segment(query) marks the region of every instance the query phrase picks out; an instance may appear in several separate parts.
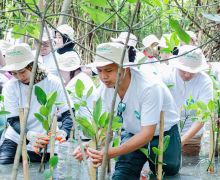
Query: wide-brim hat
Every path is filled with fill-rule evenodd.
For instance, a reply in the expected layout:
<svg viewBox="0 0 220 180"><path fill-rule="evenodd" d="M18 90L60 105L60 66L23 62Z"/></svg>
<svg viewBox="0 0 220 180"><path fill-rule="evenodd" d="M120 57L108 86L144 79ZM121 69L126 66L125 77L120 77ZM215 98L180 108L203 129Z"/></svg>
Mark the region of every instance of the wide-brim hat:
<svg viewBox="0 0 220 180"><path fill-rule="evenodd" d="M111 38L112 43L113 42L116 42L125 44L126 43L127 35L128 37L128 32L123 32L117 37L119 38ZM130 33L129 39L127 45L127 46L131 46L135 47L137 44L137 38L134 34Z"/></svg>
<svg viewBox="0 0 220 180"><path fill-rule="evenodd" d="M66 24L62 24L64 25L61 25L57 27L57 31L63 34L63 35L67 35L71 40L74 40L74 31L72 27Z"/></svg>
<svg viewBox="0 0 220 180"><path fill-rule="evenodd" d="M5 59L5 63L7 64L0 69L2 71L16 71L20 70L24 68L29 64L34 61L34 56L32 53L30 48L28 44L22 43L23 44L14 45L6 50Z"/></svg>
<svg viewBox="0 0 220 180"><path fill-rule="evenodd" d="M209 68L208 63L207 65L206 59L201 49L195 49L198 47L189 45L185 45L179 48L179 52L178 56L181 55L183 56L178 57L172 61L172 66L176 67L178 69L191 73L197 73ZM194 49L196 50L193 50ZM192 52L189 52L190 51ZM188 52L190 53L187 53ZM185 54L186 53L188 54ZM182 55L183 54L185 55Z"/></svg>
<svg viewBox="0 0 220 180"><path fill-rule="evenodd" d="M155 35L151 34L152 35L147 36L142 40L142 44L143 44L145 48L147 48L153 45L154 44L158 45L159 44L159 40Z"/></svg>
<svg viewBox="0 0 220 180"><path fill-rule="evenodd" d="M72 51L68 52L67 52L61 55L59 55L58 60L59 69L63 71L67 71L68 72L73 71L81 67L80 64L80 59L77 53Z"/></svg>
<svg viewBox="0 0 220 180"><path fill-rule="evenodd" d="M120 64L121 59L123 54L124 49L124 45L119 43L111 42L107 43L99 44L96 49L96 53L95 58L93 63L86 65L89 67L102 67L111 64L115 63L116 64ZM123 64L125 65L134 64L129 62L128 51L126 50L124 58L124 62Z"/></svg>

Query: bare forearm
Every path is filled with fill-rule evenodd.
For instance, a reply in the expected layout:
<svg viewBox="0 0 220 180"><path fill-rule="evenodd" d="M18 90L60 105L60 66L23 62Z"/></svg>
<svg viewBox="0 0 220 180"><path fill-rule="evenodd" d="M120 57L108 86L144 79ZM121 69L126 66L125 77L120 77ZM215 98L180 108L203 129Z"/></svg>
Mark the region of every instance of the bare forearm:
<svg viewBox="0 0 220 180"><path fill-rule="evenodd" d="M142 131L135 135L126 142L122 144L118 147L110 148L109 151L108 156L109 154L109 158L113 158L118 156L132 152L140 148L149 143L152 139L154 134L154 130L146 132L147 131Z"/></svg>
<svg viewBox="0 0 220 180"><path fill-rule="evenodd" d="M199 122L195 122L191 127L181 138L182 145L183 145L187 142L194 136L198 133L201 128L203 127L204 123Z"/></svg>

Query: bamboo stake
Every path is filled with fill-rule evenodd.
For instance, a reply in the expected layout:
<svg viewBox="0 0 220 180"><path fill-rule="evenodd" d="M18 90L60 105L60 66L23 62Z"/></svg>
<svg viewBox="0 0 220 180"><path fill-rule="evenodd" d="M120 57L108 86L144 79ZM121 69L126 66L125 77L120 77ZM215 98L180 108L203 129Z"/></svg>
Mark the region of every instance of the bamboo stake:
<svg viewBox="0 0 220 180"><path fill-rule="evenodd" d="M158 146L161 153L159 154L158 159L158 169L157 176L157 180L162 180L162 176L163 170L162 168L163 164L163 148L164 132L164 113L165 112L161 111L160 116L160 129L159 140L159 144Z"/></svg>
<svg viewBox="0 0 220 180"><path fill-rule="evenodd" d="M23 166L23 170L24 180L28 180L30 179L29 176L29 170L28 161L27 150L25 140L26 142L26 134L24 137L24 142L22 148L22 154ZM20 124L20 128L23 128L24 124L24 110L23 108L19 108L19 114Z"/></svg>
<svg viewBox="0 0 220 180"><path fill-rule="evenodd" d="M57 116L55 115L53 119L52 127L51 130L50 145L50 157L51 159L54 155L55 143L56 136L57 124ZM50 170L53 171L53 167L50 166ZM52 177L49 179L52 180Z"/></svg>
<svg viewBox="0 0 220 180"><path fill-rule="evenodd" d="M97 180L97 178L98 178L96 173L97 169L98 168L93 167L92 162L90 162L89 165L90 176L90 180ZM97 149L96 144L93 140L91 142L90 140L89 146L92 148Z"/></svg>
<svg viewBox="0 0 220 180"><path fill-rule="evenodd" d="M134 20L136 13L140 3L140 0L138 0L136 4L134 12L131 19L130 24L128 28L128 33L124 47L122 56L120 61L119 68L117 73L117 77L116 81L114 94L111 106L111 110L108 127L107 133L106 142L104 149L104 155L102 163L100 176L100 180L105 180L106 167L108 162L108 153L109 145L111 141L112 123L114 115L114 111L115 103L117 95L117 93L119 86L120 79L122 71L124 59L127 47L127 43L128 43Z"/></svg>
<svg viewBox="0 0 220 180"><path fill-rule="evenodd" d="M214 137L214 122L213 118L211 118L210 127L210 141L209 156L209 166L207 170L208 172L212 174L213 173L215 172L214 165L215 165L214 158L214 150L215 152L214 145L215 140L214 142L215 138Z"/></svg>
<svg viewBox="0 0 220 180"><path fill-rule="evenodd" d="M18 179L17 178L17 175L18 171L20 158L23 144L24 142L24 137L26 132L27 120L29 113L31 101L32 91L34 83L34 79L36 72L38 62L38 58L40 53L41 43L40 43L37 49L33 66L32 71L32 73L30 79L29 87L27 97L27 107L24 113L24 121L23 126L21 129L19 141L16 151L13 168L12 171L11 179L14 180ZM45 23L44 16L45 18L46 10L41 19L41 28L39 38L40 42L42 41L43 31L43 30Z"/></svg>

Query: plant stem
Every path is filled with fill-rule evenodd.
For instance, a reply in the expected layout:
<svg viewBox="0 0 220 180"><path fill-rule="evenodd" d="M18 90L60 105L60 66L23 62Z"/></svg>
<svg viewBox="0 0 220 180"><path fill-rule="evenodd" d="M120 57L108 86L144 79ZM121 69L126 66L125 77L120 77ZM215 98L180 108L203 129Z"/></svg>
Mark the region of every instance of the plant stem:
<svg viewBox="0 0 220 180"><path fill-rule="evenodd" d="M26 142L26 136L24 136L24 142L22 148L22 156L23 166L23 170L24 180L28 180L30 179L29 176L29 168L28 163L27 150L25 140ZM24 124L24 110L23 108L19 108L19 114L20 124L20 128L23 128Z"/></svg>
<svg viewBox="0 0 220 180"><path fill-rule="evenodd" d="M162 176L163 168L162 170L163 162L163 148L164 132L164 113L165 112L161 111L160 116L160 127L159 142L159 149L161 152L158 157L158 169L157 176L157 180L162 180Z"/></svg>
<svg viewBox="0 0 220 180"><path fill-rule="evenodd" d="M134 12L131 19L130 26L129 28L128 26L128 34L126 40L126 44L125 42L123 53L120 61L119 68L117 74L117 79L116 81L114 94L111 107L110 119L109 120L108 128L106 142L104 150L104 156L101 168L100 180L104 180L105 179L106 167L106 166L108 162L108 153L109 145L111 141L112 122L113 120L114 114L115 100L116 102L117 93L119 86L120 79L123 66L124 56L125 58L125 53L127 48L127 44L129 40L129 37L131 32L131 28L133 24L136 13L140 3L140 0L138 0L136 4Z"/></svg>

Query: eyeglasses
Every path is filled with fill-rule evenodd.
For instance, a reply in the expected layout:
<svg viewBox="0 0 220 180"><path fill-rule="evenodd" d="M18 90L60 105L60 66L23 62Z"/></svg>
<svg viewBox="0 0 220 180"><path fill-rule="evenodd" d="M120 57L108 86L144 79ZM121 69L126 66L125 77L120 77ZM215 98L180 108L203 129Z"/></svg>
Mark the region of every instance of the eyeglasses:
<svg viewBox="0 0 220 180"><path fill-rule="evenodd" d="M123 123L123 119L122 114L125 110L126 108L126 104L121 101L120 101L117 108L117 116L120 117L119 122L122 123Z"/></svg>

